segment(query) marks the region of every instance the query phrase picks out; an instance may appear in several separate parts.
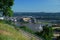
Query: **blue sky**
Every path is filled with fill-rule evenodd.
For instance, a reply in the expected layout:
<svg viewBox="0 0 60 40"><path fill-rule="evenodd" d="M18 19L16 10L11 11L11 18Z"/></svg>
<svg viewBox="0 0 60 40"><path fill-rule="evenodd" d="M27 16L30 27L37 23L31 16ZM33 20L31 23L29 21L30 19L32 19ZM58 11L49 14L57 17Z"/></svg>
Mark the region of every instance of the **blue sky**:
<svg viewBox="0 0 60 40"><path fill-rule="evenodd" d="M13 7L12 8L14 12L60 12L60 0L15 0L14 3Z"/></svg>

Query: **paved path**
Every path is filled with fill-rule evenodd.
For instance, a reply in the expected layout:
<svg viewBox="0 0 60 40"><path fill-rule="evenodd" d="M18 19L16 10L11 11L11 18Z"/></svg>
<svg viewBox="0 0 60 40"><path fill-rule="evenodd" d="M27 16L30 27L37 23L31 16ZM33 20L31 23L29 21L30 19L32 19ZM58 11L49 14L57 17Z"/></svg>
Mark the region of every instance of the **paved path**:
<svg viewBox="0 0 60 40"><path fill-rule="evenodd" d="M25 37L30 38L30 40L33 40L31 39L35 40L42 40L42 38L40 38L30 33L26 32L23 30L19 30L21 33L22 31L22 33Z"/></svg>
<svg viewBox="0 0 60 40"><path fill-rule="evenodd" d="M21 29L18 30L27 38L29 38L29 40L42 40L42 38L40 38L37 36L25 31ZM19 27L20 26L18 22L16 24L18 23Z"/></svg>

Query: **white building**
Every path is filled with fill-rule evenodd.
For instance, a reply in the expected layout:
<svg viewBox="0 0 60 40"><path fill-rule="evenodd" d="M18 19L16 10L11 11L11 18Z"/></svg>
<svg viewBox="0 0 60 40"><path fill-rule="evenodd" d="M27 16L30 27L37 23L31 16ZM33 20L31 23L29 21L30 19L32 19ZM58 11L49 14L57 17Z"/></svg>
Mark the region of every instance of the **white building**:
<svg viewBox="0 0 60 40"><path fill-rule="evenodd" d="M4 20L4 17L0 17L0 20Z"/></svg>

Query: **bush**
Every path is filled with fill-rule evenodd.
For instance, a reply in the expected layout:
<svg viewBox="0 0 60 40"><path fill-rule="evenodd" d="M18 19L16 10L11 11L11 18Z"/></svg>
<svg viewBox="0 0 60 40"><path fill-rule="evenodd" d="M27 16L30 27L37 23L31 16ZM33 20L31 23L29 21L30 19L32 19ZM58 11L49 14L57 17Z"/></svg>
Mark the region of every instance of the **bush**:
<svg viewBox="0 0 60 40"><path fill-rule="evenodd" d="M45 26L44 25L43 30L42 32L36 32L35 34L42 37L46 40L52 40L53 34L53 32L52 27Z"/></svg>
<svg viewBox="0 0 60 40"><path fill-rule="evenodd" d="M27 27L25 26L21 26L20 28L30 33L34 33L34 31L33 31Z"/></svg>

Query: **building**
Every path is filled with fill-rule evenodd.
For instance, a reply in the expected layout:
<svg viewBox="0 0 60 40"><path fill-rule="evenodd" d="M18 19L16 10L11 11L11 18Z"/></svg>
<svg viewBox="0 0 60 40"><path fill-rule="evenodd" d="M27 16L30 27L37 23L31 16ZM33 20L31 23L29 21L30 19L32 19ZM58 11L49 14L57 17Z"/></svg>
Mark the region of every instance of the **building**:
<svg viewBox="0 0 60 40"><path fill-rule="evenodd" d="M26 22L30 22L28 21L31 20L31 18L27 17L26 17L22 19Z"/></svg>
<svg viewBox="0 0 60 40"><path fill-rule="evenodd" d="M4 18L2 14L4 13L2 12L0 12L0 20L4 20Z"/></svg>
<svg viewBox="0 0 60 40"><path fill-rule="evenodd" d="M35 18L31 18L31 23L36 23L37 20Z"/></svg>
<svg viewBox="0 0 60 40"><path fill-rule="evenodd" d="M4 20L4 17L0 17L0 20Z"/></svg>
<svg viewBox="0 0 60 40"><path fill-rule="evenodd" d="M56 38L60 36L60 24L56 24L52 25L52 27L54 32L53 36L54 34L54 38Z"/></svg>

